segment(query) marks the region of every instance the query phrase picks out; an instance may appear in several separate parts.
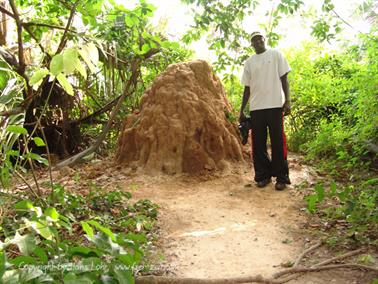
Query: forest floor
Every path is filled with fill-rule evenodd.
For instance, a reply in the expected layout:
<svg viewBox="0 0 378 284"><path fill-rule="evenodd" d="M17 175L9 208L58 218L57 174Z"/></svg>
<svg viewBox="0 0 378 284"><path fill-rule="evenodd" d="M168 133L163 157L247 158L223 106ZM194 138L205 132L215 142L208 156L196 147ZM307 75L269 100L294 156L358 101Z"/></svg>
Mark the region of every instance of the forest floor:
<svg viewBox="0 0 378 284"><path fill-rule="evenodd" d="M286 269L307 248L317 242L317 226L311 223L303 197L317 179L315 171L303 164L298 156L292 154L289 159L290 173L292 184L285 191L274 191L274 183L262 189L256 187L252 181L253 168L246 162L231 165L223 171L200 176L151 174L113 164L111 159L93 162L73 169L65 168L58 172L53 172L53 177L68 189L79 190L85 195L88 190L88 181L109 190L119 187L132 193L134 199L148 199L159 205L157 240L150 257L152 262L151 269L157 273L177 277L187 277L204 279L255 276L259 274L265 277L270 277L276 272ZM307 273L287 283L372 283L373 274L358 270L339 269L328 271ZM303 263L312 263L335 256L336 252L323 246L308 257L303 259Z"/></svg>

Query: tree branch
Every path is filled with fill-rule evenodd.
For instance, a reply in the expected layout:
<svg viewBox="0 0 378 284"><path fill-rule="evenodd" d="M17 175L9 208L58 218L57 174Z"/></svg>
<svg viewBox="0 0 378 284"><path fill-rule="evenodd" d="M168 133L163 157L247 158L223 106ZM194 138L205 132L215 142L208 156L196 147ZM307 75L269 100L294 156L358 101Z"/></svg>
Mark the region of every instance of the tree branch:
<svg viewBox="0 0 378 284"><path fill-rule="evenodd" d="M2 6L0 4L0 12L1 12L15 19L15 15L13 14Z"/></svg>
<svg viewBox="0 0 378 284"><path fill-rule="evenodd" d="M17 69L18 73L28 81L28 79L25 75L25 69L26 67L24 57L23 43L22 34L22 23L19 16L14 0L9 0L14 16L14 18L16 22L18 41L18 49L19 65Z"/></svg>
<svg viewBox="0 0 378 284"><path fill-rule="evenodd" d="M73 5L71 9L70 15L65 28L63 35L61 39L61 41L56 52L56 54L59 54L63 49L66 43L66 40L67 34L72 23L76 10L76 8L80 1L78 0Z"/></svg>
<svg viewBox="0 0 378 284"><path fill-rule="evenodd" d="M64 27L53 25L43 23L39 23L29 22L27 23L22 23L22 24L24 27L35 26L47 27L53 29L66 30L66 27ZM68 32L77 33L77 32L71 29L67 29Z"/></svg>

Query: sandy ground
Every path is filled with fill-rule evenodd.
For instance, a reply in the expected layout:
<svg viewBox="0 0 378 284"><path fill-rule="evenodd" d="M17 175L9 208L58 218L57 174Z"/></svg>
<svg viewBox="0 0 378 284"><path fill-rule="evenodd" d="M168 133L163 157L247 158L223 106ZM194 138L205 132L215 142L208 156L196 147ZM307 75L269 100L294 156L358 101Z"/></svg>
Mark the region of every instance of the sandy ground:
<svg viewBox="0 0 378 284"><path fill-rule="evenodd" d="M119 186L132 193L134 199L148 199L160 205L158 223L159 228L158 243L155 256L159 260L154 268L165 271L169 276L207 279L261 275L268 278L274 273L285 269L285 264L294 261L301 252L317 241L305 234L302 228L308 217L304 211L303 193L297 186L305 182L311 185L316 179L314 172L309 168L301 164L299 157L292 155L289 161L292 185L282 192L275 191L273 183L262 189L256 187L252 181L252 168L247 162L231 165L222 172L199 176L153 174L118 166L112 166L108 163L99 162L87 168L81 168L82 178L91 179L104 188ZM308 274L288 283L307 283L311 284L332 283L371 283L372 275L360 271L334 270L326 272ZM60 172L67 179L66 188L74 183L67 173Z"/></svg>
<svg viewBox="0 0 378 284"><path fill-rule="evenodd" d="M160 205L160 225L163 241L163 248L166 259L175 275L182 277L213 278L261 274L267 275L279 270L280 264L291 260L302 251L303 242L290 232L297 231L302 218L298 213L296 206L300 202L291 189L277 193L272 184L261 190L251 184L251 171L240 168L235 168L218 177L213 177L209 180L194 179L189 177L171 178L160 177L148 183L143 177L138 181L132 181L142 186L133 193L135 198L147 198ZM295 177L293 182L298 183L299 179Z"/></svg>

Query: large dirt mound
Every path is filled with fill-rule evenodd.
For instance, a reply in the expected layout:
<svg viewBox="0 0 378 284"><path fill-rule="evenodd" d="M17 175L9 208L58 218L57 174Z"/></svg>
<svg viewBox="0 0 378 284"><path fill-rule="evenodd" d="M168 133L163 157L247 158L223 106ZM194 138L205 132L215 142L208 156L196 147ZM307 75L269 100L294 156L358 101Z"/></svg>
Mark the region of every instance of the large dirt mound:
<svg viewBox="0 0 378 284"><path fill-rule="evenodd" d="M118 140L117 162L125 163L152 170L162 171L170 174L183 172L188 173L198 173L205 170L223 169L229 160L242 160L242 149L235 126L227 119L226 115L231 112L231 107L226 98L224 89L219 79L214 74L206 61L199 60L191 62L170 65L165 71L156 78L152 85L141 98L141 109L139 113L130 115L125 119L123 131Z"/></svg>

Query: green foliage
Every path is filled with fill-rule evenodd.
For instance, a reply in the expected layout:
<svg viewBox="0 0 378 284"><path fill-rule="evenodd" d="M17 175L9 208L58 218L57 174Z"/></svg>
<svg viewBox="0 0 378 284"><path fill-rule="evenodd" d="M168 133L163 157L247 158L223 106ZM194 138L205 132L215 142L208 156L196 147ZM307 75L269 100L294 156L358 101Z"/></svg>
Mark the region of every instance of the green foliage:
<svg viewBox="0 0 378 284"><path fill-rule="evenodd" d="M244 62L246 58L252 51L250 44L250 36L245 30L245 25L247 21L253 21L260 26L265 33L268 45L273 47L277 45L281 37L279 33L279 27L283 18L287 18L298 13L303 17L306 7L303 0L282 0L272 4L271 9L265 13L260 23L256 22L256 17L262 2L249 0L214 1L196 0L183 0L181 1L193 7L195 13L194 18L195 26L183 37L183 41L187 43L199 40L201 37L206 36L209 44L209 49L215 52L217 59L214 65L216 71L224 71L230 66L241 66ZM340 23L334 13L331 13L334 6L330 0L325 0L320 11L318 11L312 27L312 35L320 41L331 40L341 31Z"/></svg>
<svg viewBox="0 0 378 284"><path fill-rule="evenodd" d="M303 151L309 160L321 160L323 166L336 174L341 172L336 169L349 170L358 167L372 168L376 167L377 155L375 148L378 143L378 108L377 91L375 82L378 75L378 66L373 59L377 54L376 37L372 36L364 38L363 47L351 47L343 54L327 54L313 58L314 54L309 51L318 49L309 46L296 53L290 53L289 58L293 71L290 78L291 84L293 107L292 115L289 119L289 144L291 149Z"/></svg>
<svg viewBox="0 0 378 284"><path fill-rule="evenodd" d="M376 233L378 229L378 179L375 178L359 184L358 186L339 186L332 182L328 190L321 184L316 185L314 193L306 197L307 207L308 211L312 213L317 213L323 216L326 221L342 220L347 222L347 226L345 230L344 237L353 237L354 240L362 242L376 242Z"/></svg>
<svg viewBox="0 0 378 284"><path fill-rule="evenodd" d="M41 207L35 206L31 200L26 199L19 201L22 196L7 197L12 204L13 209L8 205L8 214L2 217L2 221L0 229L0 283L38 283L42 282L55 283L101 283L105 282L118 283L134 283L134 273L138 270L137 266L143 265L144 250L151 235L151 231L157 215L156 206L148 201L141 200L134 204L129 203L131 195L120 190L106 192L102 189L97 189L93 191L85 198L80 195L65 192L63 187L57 183L55 187L55 195L48 198L48 205ZM129 220L129 226L125 227L122 221ZM143 225L139 221L143 215Z"/></svg>
<svg viewBox="0 0 378 284"><path fill-rule="evenodd" d="M235 113L239 113L241 105L241 99L243 95L244 87L242 85L238 76L231 74L227 74L222 78L222 82L225 88L226 93L227 97L231 104L233 108L233 112Z"/></svg>

